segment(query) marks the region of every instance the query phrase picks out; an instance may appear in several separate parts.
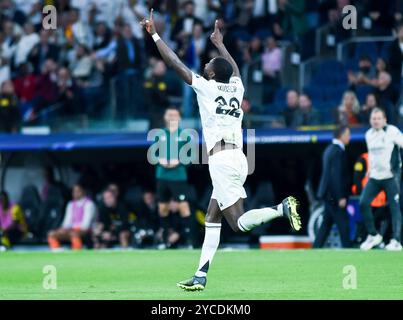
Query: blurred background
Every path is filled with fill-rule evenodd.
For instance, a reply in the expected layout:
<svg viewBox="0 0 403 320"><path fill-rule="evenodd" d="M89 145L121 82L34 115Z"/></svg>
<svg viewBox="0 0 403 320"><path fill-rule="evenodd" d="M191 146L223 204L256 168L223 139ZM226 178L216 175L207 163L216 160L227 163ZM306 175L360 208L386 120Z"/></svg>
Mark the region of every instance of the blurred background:
<svg viewBox="0 0 403 320"><path fill-rule="evenodd" d="M146 160L148 130L163 126L162 115L167 107L176 106L182 113L182 127L201 130L195 94L164 64L151 38L141 30L139 22L153 7L157 31L188 67L201 74L205 64L218 54L209 38L217 18L224 35L224 42L240 68L246 92L242 107L244 111L244 128L256 128L256 173L247 180L248 195L247 208L273 205L290 193L301 198L305 234L309 234L308 221L317 204L314 195L321 170L321 155L326 143L331 141L331 129L338 124L347 124L353 128L352 143L348 150L350 169L345 174L353 179L353 163L365 149L363 136L371 109L379 106L385 110L390 124L401 125L403 113L402 89L403 59L403 0L199 0L191 1L169 0L45 0L0 0L0 115L1 189L8 192L12 201L21 204L30 230L25 238L25 243L46 243L46 233L60 224L73 184L80 182L94 201L102 201L102 192L112 184L119 190L115 196L124 203L132 217L133 230L142 229L135 224L137 216L156 215L154 168ZM196 165L188 167L192 212L195 228L195 243L201 240L204 213L211 193L206 166ZM289 234L287 223L275 221L270 225L249 235L236 236L228 230L223 232L224 241L256 245L261 234ZM357 11L357 28L346 30L343 26L343 7L353 4ZM53 30L44 30L42 22L46 15L42 11L45 5L53 5L57 12L57 27ZM49 205L48 189L51 184L57 189ZM159 227L150 222L156 234Z"/></svg>

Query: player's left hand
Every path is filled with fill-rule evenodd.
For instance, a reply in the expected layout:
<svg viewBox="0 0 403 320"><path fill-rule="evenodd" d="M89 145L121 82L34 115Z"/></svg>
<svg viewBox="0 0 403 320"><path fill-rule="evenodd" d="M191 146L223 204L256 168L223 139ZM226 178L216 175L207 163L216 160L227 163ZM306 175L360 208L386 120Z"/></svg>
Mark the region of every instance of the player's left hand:
<svg viewBox="0 0 403 320"><path fill-rule="evenodd" d="M153 17L153 9L151 9L150 14L150 15L149 19L144 18L140 23L147 31L150 35L152 35L156 33Z"/></svg>
<svg viewBox="0 0 403 320"><path fill-rule="evenodd" d="M223 44L223 36L219 28L219 23L217 19L215 22L214 32L211 34L210 39L215 46L217 47Z"/></svg>

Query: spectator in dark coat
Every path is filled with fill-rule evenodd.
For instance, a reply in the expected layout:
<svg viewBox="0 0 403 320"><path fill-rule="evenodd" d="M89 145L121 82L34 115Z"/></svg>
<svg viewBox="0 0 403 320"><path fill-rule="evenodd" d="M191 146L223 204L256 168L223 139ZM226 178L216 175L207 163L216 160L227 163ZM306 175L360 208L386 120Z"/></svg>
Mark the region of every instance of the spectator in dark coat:
<svg viewBox="0 0 403 320"><path fill-rule="evenodd" d="M308 94L301 94L299 97L299 111L296 115L296 126L310 126L319 125L320 123L320 115L317 109L313 108L311 99L310 98Z"/></svg>
<svg viewBox="0 0 403 320"><path fill-rule="evenodd" d="M13 132L17 132L20 124L21 118L18 103L18 99L15 93L13 84L11 80L7 80L2 83L0 91L0 132L5 132L9 133Z"/></svg>
<svg viewBox="0 0 403 320"><path fill-rule="evenodd" d="M299 111L299 95L297 91L295 90L289 90L287 93L287 104L286 108L283 110L284 121L285 120L286 127L291 128L295 128L297 123L296 122L296 118Z"/></svg>
<svg viewBox="0 0 403 320"><path fill-rule="evenodd" d="M60 48L56 45L49 43L50 30L41 30L40 35L40 42L36 45L34 47L29 54L28 60L33 66L35 75L40 73L44 64L47 59L51 59L54 61L58 61L59 58Z"/></svg>
<svg viewBox="0 0 403 320"><path fill-rule="evenodd" d="M393 42L389 50L389 60L390 72L392 77L392 81L395 85L395 90L401 91L400 90L402 84L403 72L403 21L397 28L397 38Z"/></svg>

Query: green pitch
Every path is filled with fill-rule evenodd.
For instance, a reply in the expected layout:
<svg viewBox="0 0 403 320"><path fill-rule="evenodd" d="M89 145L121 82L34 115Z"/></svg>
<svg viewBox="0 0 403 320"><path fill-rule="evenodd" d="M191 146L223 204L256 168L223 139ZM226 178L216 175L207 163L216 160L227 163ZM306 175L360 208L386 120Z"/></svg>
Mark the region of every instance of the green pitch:
<svg viewBox="0 0 403 320"><path fill-rule="evenodd" d="M38 252L26 253L10 252L0 253L0 299L236 299L403 299L403 253L374 250L370 252L361 252L357 250L305 250L283 251L254 250L236 251L218 251L209 274L206 291L190 293L181 291L175 283L192 275L198 262L200 250L156 251L141 251L89 251L56 253ZM54 265L57 271L57 290L43 290L43 268L47 265ZM357 289L343 289L343 278L353 275L343 268L348 265L354 266L357 273Z"/></svg>

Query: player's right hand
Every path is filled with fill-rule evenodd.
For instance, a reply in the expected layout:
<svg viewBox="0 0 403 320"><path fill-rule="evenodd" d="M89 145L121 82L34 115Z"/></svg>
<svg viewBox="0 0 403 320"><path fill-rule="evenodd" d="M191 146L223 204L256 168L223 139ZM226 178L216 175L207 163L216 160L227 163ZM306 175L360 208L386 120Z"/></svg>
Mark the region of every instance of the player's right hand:
<svg viewBox="0 0 403 320"><path fill-rule="evenodd" d="M140 23L146 30L148 33L152 35L156 33L153 17L153 9L151 9L150 14L150 15L149 19L144 18Z"/></svg>

